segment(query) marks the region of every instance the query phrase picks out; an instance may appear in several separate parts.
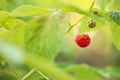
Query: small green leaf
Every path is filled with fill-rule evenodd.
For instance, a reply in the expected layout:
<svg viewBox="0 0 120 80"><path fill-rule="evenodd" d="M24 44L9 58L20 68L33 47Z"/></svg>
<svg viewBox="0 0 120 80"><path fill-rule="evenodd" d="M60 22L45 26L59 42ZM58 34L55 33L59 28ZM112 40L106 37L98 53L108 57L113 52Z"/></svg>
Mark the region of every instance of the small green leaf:
<svg viewBox="0 0 120 80"><path fill-rule="evenodd" d="M101 10L103 10L104 11L108 5L108 3L109 5L112 0L95 0L95 4L96 3L100 6Z"/></svg>
<svg viewBox="0 0 120 80"><path fill-rule="evenodd" d="M15 9L11 12L11 16L18 17L22 17L31 16L37 14L44 14L50 12L49 10L41 9L41 8L37 6L28 5L25 5L21 6Z"/></svg>

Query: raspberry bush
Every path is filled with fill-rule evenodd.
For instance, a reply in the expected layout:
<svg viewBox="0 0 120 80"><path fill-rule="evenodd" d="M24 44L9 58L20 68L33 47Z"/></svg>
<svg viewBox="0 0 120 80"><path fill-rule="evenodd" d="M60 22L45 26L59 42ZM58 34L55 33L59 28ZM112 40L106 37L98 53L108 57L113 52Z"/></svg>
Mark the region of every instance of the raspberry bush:
<svg viewBox="0 0 120 80"><path fill-rule="evenodd" d="M112 49L115 48L119 58L120 44L120 36L119 38L120 30L120 5L119 7L120 1L118 0L77 0L79 1L71 0L68 1L62 0L20 0L0 0L0 80L110 80L120 80L120 68L113 64L107 65L103 67L92 66L88 64L83 64L76 61L78 59L73 59L74 55L75 55L77 50L82 53L83 47L84 49L83 53L88 52L90 56L93 51L94 53L97 46L95 42L97 40L94 36L102 29L107 29L103 31L107 31L110 33L106 37L110 36L108 40L112 41ZM105 48L106 42L102 43L102 48ZM119 66L119 59L118 57L116 62ZM90 49L95 49L91 52ZM90 44L95 46L91 47ZM113 59L114 55L111 54ZM80 47L76 47L76 43L78 46ZM95 59L95 56L91 58ZM76 36L74 40L74 35ZM83 58L81 57L80 61ZM98 59L93 60L97 61ZM88 46L90 47L86 48ZM72 40L71 38L72 35Z"/></svg>

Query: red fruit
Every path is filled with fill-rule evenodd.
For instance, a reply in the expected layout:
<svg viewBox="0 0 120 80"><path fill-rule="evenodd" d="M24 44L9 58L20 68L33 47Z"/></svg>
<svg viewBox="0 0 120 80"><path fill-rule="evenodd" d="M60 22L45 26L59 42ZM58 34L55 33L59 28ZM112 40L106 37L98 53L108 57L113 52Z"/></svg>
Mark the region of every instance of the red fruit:
<svg viewBox="0 0 120 80"><path fill-rule="evenodd" d="M81 35L77 35L75 41L78 46L83 48L87 47L90 43L91 40L88 34L83 34Z"/></svg>

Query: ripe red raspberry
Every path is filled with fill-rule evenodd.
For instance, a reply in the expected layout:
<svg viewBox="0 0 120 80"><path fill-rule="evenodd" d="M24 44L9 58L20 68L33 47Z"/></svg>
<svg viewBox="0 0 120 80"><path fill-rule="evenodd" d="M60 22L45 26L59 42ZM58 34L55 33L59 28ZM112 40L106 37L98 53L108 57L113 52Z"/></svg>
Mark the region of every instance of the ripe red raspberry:
<svg viewBox="0 0 120 80"><path fill-rule="evenodd" d="M90 43L91 40L88 34L83 34L81 35L77 35L75 41L78 46L83 48L87 47Z"/></svg>

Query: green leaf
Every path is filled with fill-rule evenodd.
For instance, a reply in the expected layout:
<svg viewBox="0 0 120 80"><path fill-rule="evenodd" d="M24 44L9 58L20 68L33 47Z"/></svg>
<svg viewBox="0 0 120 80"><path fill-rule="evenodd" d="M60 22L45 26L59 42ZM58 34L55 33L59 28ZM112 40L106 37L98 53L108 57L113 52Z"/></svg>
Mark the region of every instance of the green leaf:
<svg viewBox="0 0 120 80"><path fill-rule="evenodd" d="M4 24L5 28L8 28L6 29L8 30L5 29L4 31L1 31L0 35L1 39L12 44L14 44L20 47L24 47L24 38L25 26L23 22L19 20L15 19L10 19L12 18L8 19L7 20Z"/></svg>
<svg viewBox="0 0 120 80"><path fill-rule="evenodd" d="M41 9L41 8L37 6L27 5L23 5L15 9L11 12L11 16L18 17L22 17L31 16L37 14L45 14L51 11L43 9Z"/></svg>
<svg viewBox="0 0 120 80"><path fill-rule="evenodd" d="M108 5L108 3L109 5L112 0L94 0L96 4L97 3L101 9L102 10L104 11Z"/></svg>
<svg viewBox="0 0 120 80"><path fill-rule="evenodd" d="M109 13L109 17L117 24L120 25L120 11L113 11Z"/></svg>
<svg viewBox="0 0 120 80"><path fill-rule="evenodd" d="M109 74L105 73L103 70L91 67L87 65L83 64L79 65L78 65L71 67L65 69L66 71L74 75L75 75L75 77L79 80L96 80L100 78L109 78Z"/></svg>
<svg viewBox="0 0 120 80"><path fill-rule="evenodd" d="M60 22L60 18L57 16L53 16L49 18L45 17L44 17L40 19L32 19L30 20L32 21L28 22L26 35L25 39L26 41L26 47L28 51L35 55L38 55L40 57L44 57L49 60L50 59L52 61L54 59L58 52L62 44L61 43L63 35L64 32L62 31L66 28L65 27L63 22Z"/></svg>
<svg viewBox="0 0 120 80"><path fill-rule="evenodd" d="M11 41L15 44L16 44L21 47L24 47L24 38L25 30L25 26L20 26L16 28L11 34L10 38L14 39Z"/></svg>

